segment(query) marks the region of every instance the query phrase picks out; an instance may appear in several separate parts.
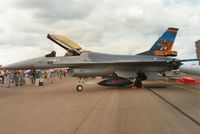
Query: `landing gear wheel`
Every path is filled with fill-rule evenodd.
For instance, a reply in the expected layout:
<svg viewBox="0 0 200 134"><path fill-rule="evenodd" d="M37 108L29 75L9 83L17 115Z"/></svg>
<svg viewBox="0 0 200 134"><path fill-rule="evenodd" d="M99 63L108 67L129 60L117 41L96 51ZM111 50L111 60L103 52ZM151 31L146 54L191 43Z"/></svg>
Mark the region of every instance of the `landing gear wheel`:
<svg viewBox="0 0 200 134"><path fill-rule="evenodd" d="M134 83L134 86L137 88L142 88L142 82L138 80L137 79Z"/></svg>
<svg viewBox="0 0 200 134"><path fill-rule="evenodd" d="M83 86L81 85L77 85L76 88L77 91L79 92L83 91Z"/></svg>

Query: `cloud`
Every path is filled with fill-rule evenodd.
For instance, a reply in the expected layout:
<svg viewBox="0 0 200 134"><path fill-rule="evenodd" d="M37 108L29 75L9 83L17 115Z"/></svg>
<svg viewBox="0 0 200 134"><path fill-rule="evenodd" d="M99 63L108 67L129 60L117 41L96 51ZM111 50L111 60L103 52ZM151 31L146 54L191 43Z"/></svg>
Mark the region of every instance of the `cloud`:
<svg viewBox="0 0 200 134"><path fill-rule="evenodd" d="M163 0L163 6L168 6L180 4L185 4L193 6L195 6L200 3L198 0Z"/></svg>
<svg viewBox="0 0 200 134"><path fill-rule="evenodd" d="M89 16L92 10L94 10L97 5L100 4L100 1L84 0L61 0L57 1L41 0L29 0L27 3L27 0L20 0L16 3L16 7L25 9L30 10L34 10L33 17L40 20L41 21L43 21L47 23L51 23L56 22L62 20L79 19L84 19Z"/></svg>

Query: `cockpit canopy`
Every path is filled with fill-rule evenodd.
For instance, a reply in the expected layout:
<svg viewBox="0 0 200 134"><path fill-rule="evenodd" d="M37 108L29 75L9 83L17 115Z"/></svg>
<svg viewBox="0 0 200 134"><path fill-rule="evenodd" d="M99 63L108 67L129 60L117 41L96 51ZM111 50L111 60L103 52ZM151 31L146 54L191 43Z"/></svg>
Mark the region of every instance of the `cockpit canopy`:
<svg viewBox="0 0 200 134"><path fill-rule="evenodd" d="M77 43L72 40L71 40L65 36L61 35L52 35L48 34L47 37L49 39L56 43L58 45L65 49L67 51L65 55L66 56L75 56L79 55L84 52L86 52L86 50L83 50Z"/></svg>

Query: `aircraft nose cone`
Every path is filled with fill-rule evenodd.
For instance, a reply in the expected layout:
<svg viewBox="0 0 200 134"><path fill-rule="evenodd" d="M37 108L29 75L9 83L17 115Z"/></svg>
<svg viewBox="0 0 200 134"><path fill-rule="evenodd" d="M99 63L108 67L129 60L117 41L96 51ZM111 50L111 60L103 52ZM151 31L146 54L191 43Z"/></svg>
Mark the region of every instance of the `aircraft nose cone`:
<svg viewBox="0 0 200 134"><path fill-rule="evenodd" d="M23 62L19 62L7 65L3 67L4 69L13 70L22 70L32 68L34 67L33 63L31 63L27 61L21 61Z"/></svg>
<svg viewBox="0 0 200 134"><path fill-rule="evenodd" d="M3 67L4 69L13 70L21 70L19 69L26 67L22 64L18 63L13 63L15 64L10 64Z"/></svg>

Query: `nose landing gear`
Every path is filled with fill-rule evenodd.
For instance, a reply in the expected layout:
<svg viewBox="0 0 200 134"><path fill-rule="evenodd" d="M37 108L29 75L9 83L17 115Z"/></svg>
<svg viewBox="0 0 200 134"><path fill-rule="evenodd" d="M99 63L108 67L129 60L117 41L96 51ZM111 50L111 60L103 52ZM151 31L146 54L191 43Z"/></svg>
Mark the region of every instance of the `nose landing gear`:
<svg viewBox="0 0 200 134"><path fill-rule="evenodd" d="M83 83L84 85L87 79L85 78L79 78L78 85L77 84L76 89L78 92L82 92L83 90Z"/></svg>
<svg viewBox="0 0 200 134"><path fill-rule="evenodd" d="M83 91L83 85L79 84L76 86L76 90L79 92Z"/></svg>

